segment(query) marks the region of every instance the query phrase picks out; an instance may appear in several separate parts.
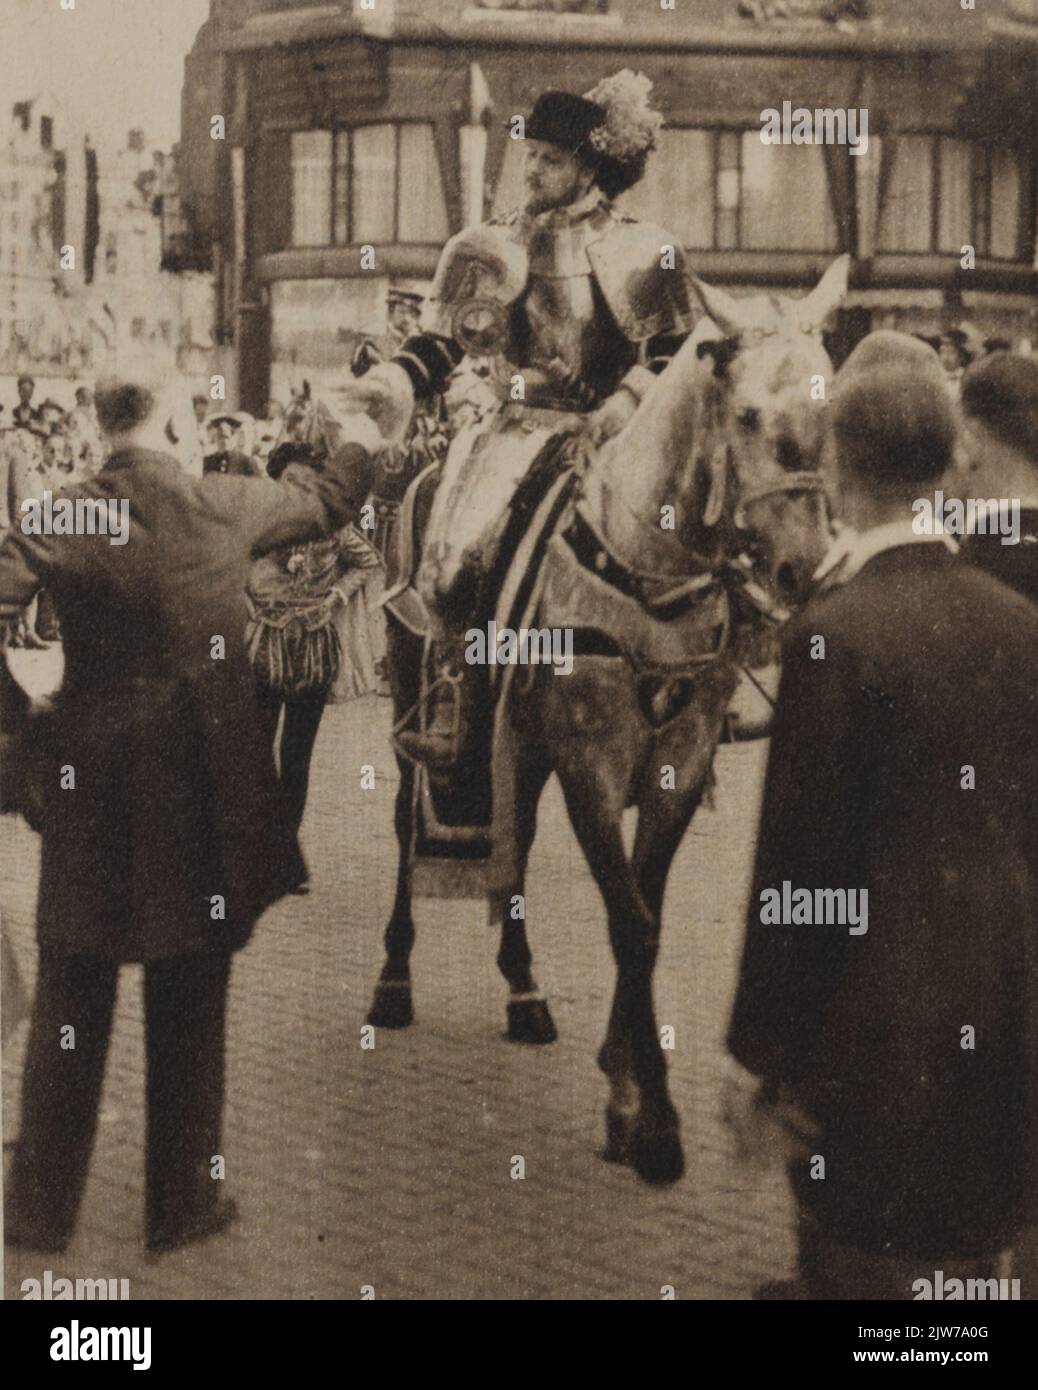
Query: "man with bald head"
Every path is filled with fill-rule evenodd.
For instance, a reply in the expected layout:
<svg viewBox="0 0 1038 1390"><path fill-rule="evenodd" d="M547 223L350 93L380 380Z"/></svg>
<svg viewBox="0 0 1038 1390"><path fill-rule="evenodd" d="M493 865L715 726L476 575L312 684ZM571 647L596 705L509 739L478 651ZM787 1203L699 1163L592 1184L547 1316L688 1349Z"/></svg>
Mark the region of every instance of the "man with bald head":
<svg viewBox="0 0 1038 1390"><path fill-rule="evenodd" d="M258 915L304 879L306 871L277 780L246 652L246 584L254 558L281 545L319 538L355 519L371 485L372 457L386 442L373 420L362 414L343 421L343 444L322 468L289 466L279 479L188 475L197 440L190 403L155 383L124 377L98 383L95 405L111 456L95 477L63 492L77 519L127 518L116 544L108 527L86 524L67 535L16 524L0 548L0 622L13 620L44 583L53 591L65 636L65 674L51 713L39 717L22 740L20 806L43 837L38 911L39 971L23 1081L21 1130L6 1196L6 1241L39 1250L62 1251L73 1231L89 1165L120 964L143 962L147 1054L146 1241L153 1251L171 1250L224 1228L236 1212L217 1180L223 1098L225 1005L232 953L246 946ZM411 390L404 370L385 364L401 400ZM5 801L14 794L9 765L5 770Z"/></svg>
<svg viewBox="0 0 1038 1390"><path fill-rule="evenodd" d="M847 527L828 584L787 628L742 964L729 1035L728 1107L733 1123L769 1115L785 1138L799 1214L800 1280L760 1292L762 1297L912 1299L921 1279L988 1278L1023 1226L1035 1176L1035 920L1038 898L1034 789L1038 787L1038 610L959 557L954 538L914 526L920 507L949 477L956 437L954 410L932 352L900 334L875 334L852 355L837 377L832 404L832 497Z"/></svg>

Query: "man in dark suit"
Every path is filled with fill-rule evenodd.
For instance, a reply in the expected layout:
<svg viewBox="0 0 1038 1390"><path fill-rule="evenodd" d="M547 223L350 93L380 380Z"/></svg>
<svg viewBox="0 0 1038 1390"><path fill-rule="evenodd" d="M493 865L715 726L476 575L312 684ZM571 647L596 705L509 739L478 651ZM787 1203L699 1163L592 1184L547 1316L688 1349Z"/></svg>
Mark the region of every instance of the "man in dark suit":
<svg viewBox="0 0 1038 1390"><path fill-rule="evenodd" d="M964 439L969 490L976 496L1019 507L1019 536L1014 544L1003 544L1008 527L989 524L965 537L963 556L1031 599L1038 602L1038 360L999 351L969 369L963 378L961 404L965 424Z"/></svg>
<svg viewBox="0 0 1038 1390"><path fill-rule="evenodd" d="M1035 1178L1036 962L1038 744L1038 610L958 556L950 536L919 534L913 502L932 495L951 465L955 434L953 406L928 351L905 338L903 351L876 355L867 339L841 371L832 403L838 511L852 528L840 581L815 597L788 628L742 963L728 1040L736 1095L751 1096L750 1111L784 1117L800 1219L800 1282L761 1296L823 1298L911 1298L918 1279L988 1277L1023 1225ZM857 912L840 909L839 889L857 891Z"/></svg>
<svg viewBox="0 0 1038 1390"><path fill-rule="evenodd" d="M94 507L93 517L128 520L122 534L26 534L25 517L0 547L0 621L11 622L44 583L54 591L65 639L65 678L51 713L37 718L22 741L23 803L43 837L38 911L39 971L24 1076L21 1132L7 1193L6 1240L39 1249L64 1250L75 1223L89 1164L120 963L144 962L147 1046L146 1239L153 1250L168 1250L222 1229L235 1215L233 1201L219 1197L211 1164L221 1152L225 1002L232 953L246 945L258 916L305 877L305 866L286 815L245 649L246 583L254 557L281 544L321 537L357 516L371 484L371 454L386 443L371 418L347 420L343 446L322 471L290 467L280 480L187 476L171 453L171 442L191 440L194 424L164 400L159 386L124 379L99 384L95 403L112 455L98 475L61 495ZM410 390L399 367L396 384Z"/></svg>

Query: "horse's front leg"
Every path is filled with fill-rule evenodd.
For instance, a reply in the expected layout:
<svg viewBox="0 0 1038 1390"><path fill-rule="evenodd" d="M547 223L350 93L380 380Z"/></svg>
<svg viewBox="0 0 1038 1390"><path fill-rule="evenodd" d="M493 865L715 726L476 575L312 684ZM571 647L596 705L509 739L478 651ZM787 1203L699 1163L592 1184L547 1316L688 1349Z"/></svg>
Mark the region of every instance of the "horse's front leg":
<svg viewBox="0 0 1038 1390"><path fill-rule="evenodd" d="M566 715L558 701L571 701L569 737L562 739L556 765L573 827L606 905L617 979L607 1035L598 1059L611 1084L605 1157L630 1163L644 1180L662 1183L677 1181L684 1169L677 1114L669 1098L665 1061L657 1031L653 998L653 972L658 949L659 921L644 901L623 845L621 819L635 768L642 764L651 740L637 707L625 668L613 660L590 658L552 703L556 706L546 723L564 722Z"/></svg>
<svg viewBox="0 0 1038 1390"><path fill-rule="evenodd" d="M540 749L525 741L518 753L515 774L515 825L518 872L517 882L505 890L496 905L501 915L501 936L497 964L509 986L510 996L507 1007L508 1039L515 1042L538 1045L555 1042L557 1034L549 1007L537 985L532 972L532 955L527 938L525 916L525 877L529 854L535 835L538 802L551 770L549 761Z"/></svg>

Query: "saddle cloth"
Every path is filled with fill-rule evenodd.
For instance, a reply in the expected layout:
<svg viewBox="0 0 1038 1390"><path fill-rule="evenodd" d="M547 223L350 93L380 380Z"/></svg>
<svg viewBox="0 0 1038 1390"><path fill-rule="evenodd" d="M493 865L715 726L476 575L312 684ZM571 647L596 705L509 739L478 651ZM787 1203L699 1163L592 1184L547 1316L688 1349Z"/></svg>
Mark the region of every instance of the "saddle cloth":
<svg viewBox="0 0 1038 1390"><path fill-rule="evenodd" d="M514 733L507 708L515 666L491 666L483 677L486 707L485 736L475 738L464 766L457 769L457 784L431 783L423 767L416 770L416 828L412 864L413 888L417 896L488 898L492 923L499 918L501 894L516 881L518 866L514 822ZM547 545L567 507L576 475L564 463L561 447L548 451L520 492L516 511L510 513L499 562L491 574L497 602L474 619L477 624L493 616L499 628L528 626L538 605ZM466 806L482 805L479 826L459 825L452 795ZM473 782L483 794L473 796Z"/></svg>
<svg viewBox="0 0 1038 1390"><path fill-rule="evenodd" d="M486 567L496 555L511 500L539 454L554 436L575 431L581 422L580 414L529 405L525 402L505 402L497 411L459 432L452 442L433 502L415 586L427 609L435 616L442 599L450 592L464 566L476 564Z"/></svg>

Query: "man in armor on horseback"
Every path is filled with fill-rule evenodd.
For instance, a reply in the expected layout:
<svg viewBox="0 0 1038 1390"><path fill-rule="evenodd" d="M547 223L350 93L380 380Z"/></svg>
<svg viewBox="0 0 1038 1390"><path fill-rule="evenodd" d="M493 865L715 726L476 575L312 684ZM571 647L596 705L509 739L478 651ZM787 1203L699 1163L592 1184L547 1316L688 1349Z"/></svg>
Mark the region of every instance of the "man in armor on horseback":
<svg viewBox="0 0 1038 1390"><path fill-rule="evenodd" d="M598 447L626 426L654 378L686 338L693 324L683 252L678 237L616 211L612 201L641 179L663 118L649 106L650 82L626 70L602 81L584 96L552 90L539 97L524 128L525 206L511 215L459 233L444 248L434 287L439 317L435 328L471 357L490 364L485 380L494 399L457 431L435 494L416 585L434 624L434 663L443 679L434 681L424 729L400 733L399 746L406 755L436 770L454 765L474 719L474 673L463 663L463 636L491 568L516 490L550 439L580 433L589 446Z"/></svg>

